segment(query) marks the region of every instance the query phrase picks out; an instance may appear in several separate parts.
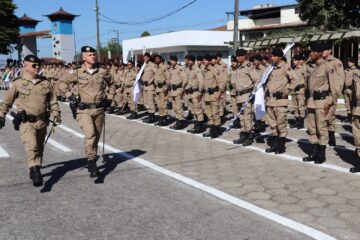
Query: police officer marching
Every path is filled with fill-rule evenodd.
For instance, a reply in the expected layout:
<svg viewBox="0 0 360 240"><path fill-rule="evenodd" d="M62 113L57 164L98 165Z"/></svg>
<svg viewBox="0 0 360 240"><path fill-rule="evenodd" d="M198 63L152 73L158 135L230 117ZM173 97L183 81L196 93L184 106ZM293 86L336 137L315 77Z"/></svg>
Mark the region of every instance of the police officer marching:
<svg viewBox="0 0 360 240"><path fill-rule="evenodd" d="M49 124L50 110L53 116L55 124L61 124L61 120L60 111L52 83L44 77L38 75L41 67L41 63L40 59L33 55L29 55L24 58L24 76L16 80L6 94L3 100L0 104L0 130L5 124L5 116L16 100L17 114L12 114L14 118L13 122L16 130L20 130L21 139L26 151L28 167L30 170L30 178L33 182L34 187L43 185L43 179L40 170L43 160L44 145L47 129Z"/></svg>
<svg viewBox="0 0 360 240"><path fill-rule="evenodd" d="M84 139L85 152L88 163L88 168L90 173L90 177L96 177L100 174L96 164L97 156L98 144L105 118L105 113L104 108L109 107L114 96L115 92L114 83L108 70L97 66L95 49L89 46L85 46L81 48L84 64L72 74L60 80L60 88L71 101L77 101L77 96L73 95L69 87L73 83L77 83L78 87L78 96L80 99L78 106L76 118L85 136ZM109 86L109 93L106 92L106 86ZM105 98L107 94L108 99Z"/></svg>

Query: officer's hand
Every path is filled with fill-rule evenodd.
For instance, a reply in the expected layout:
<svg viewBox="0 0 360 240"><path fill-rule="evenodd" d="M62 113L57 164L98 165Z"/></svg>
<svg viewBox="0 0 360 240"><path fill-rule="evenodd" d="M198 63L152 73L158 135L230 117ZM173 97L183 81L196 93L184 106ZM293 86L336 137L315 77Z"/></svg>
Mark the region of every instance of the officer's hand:
<svg viewBox="0 0 360 240"><path fill-rule="evenodd" d="M69 101L72 102L76 102L76 96L72 94L72 95L68 97Z"/></svg>
<svg viewBox="0 0 360 240"><path fill-rule="evenodd" d="M330 106L330 104L329 106L326 102L324 105L324 109L323 107L324 111L326 117L327 116L329 112Z"/></svg>
<svg viewBox="0 0 360 240"><path fill-rule="evenodd" d="M5 117L0 117L0 128L1 130L4 126L5 128Z"/></svg>
<svg viewBox="0 0 360 240"><path fill-rule="evenodd" d="M54 116L54 120L53 120L56 125L60 125L62 121L61 122L61 118L59 114L58 116Z"/></svg>

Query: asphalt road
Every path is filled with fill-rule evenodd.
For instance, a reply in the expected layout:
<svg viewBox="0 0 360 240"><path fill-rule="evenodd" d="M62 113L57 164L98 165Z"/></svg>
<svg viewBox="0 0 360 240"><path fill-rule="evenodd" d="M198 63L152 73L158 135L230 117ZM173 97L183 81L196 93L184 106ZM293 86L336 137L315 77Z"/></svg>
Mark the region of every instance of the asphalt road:
<svg viewBox="0 0 360 240"><path fill-rule="evenodd" d="M298 232L216 198L206 193L149 169L117 154L107 152L98 162L101 170L101 176L97 179L90 179L86 167L86 162L83 158L83 145L82 140L58 128L52 139L52 144L48 143L45 152L43 173L45 177L43 187L34 188L29 179L24 150L19 137L19 133L14 131L11 121L7 119L5 128L0 133L0 148L9 155L0 157L0 239L24 239L28 240L33 239L132 239L220 239L311 239ZM131 155L142 157L147 155L141 145L128 151ZM70 117L70 112L64 108L64 124L77 131L75 122L67 122ZM122 135L123 142L127 142L127 135ZM127 127L119 123L115 128ZM63 144L67 149L61 148Z"/></svg>

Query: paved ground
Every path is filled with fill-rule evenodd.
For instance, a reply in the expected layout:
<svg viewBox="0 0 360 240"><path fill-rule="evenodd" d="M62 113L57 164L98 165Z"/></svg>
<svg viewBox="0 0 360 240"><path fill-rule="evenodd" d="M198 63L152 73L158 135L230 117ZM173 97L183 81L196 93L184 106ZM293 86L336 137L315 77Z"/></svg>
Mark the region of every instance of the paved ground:
<svg viewBox="0 0 360 240"><path fill-rule="evenodd" d="M232 140L238 136L238 130L232 130L216 140L205 139L200 136L188 134L124 119L120 116L106 116L106 143L112 147L155 164L163 168L221 191L233 197L253 204L276 215L291 220L280 225L277 218L272 221L259 216L259 211L249 211L213 196L156 171L150 170L131 158L126 158L107 152L102 168L102 176L94 182L89 179L82 155L82 140L68 129L81 132L73 120L66 104L62 104L64 128L58 128L46 150L44 168L46 184L43 188L35 189L31 187L23 158L24 154L18 135L14 133L9 119L5 130L1 131L0 145L10 156L0 158L0 200L4 207L0 209L1 226L0 239L101 239L221 239L307 239L312 231L304 231L308 236L293 230L295 224L302 224L339 239L359 239L360 191L360 176L346 172L353 164L351 126L347 124L338 124L338 147L327 149L328 162L324 165L305 164L301 160L308 150L306 131L290 130L286 154L278 156L263 153L267 143L258 143L246 148L231 144ZM258 140L267 140L266 134ZM346 113L339 111L339 118Z"/></svg>

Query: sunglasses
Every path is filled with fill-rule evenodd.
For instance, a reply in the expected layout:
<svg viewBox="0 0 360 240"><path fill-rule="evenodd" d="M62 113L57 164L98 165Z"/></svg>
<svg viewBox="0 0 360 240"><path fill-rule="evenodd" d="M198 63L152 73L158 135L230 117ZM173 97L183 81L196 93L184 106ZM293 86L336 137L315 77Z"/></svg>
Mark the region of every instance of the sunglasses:
<svg viewBox="0 0 360 240"><path fill-rule="evenodd" d="M32 66L31 64L32 68L37 69L35 68L40 68L42 66L39 64L32 64Z"/></svg>

